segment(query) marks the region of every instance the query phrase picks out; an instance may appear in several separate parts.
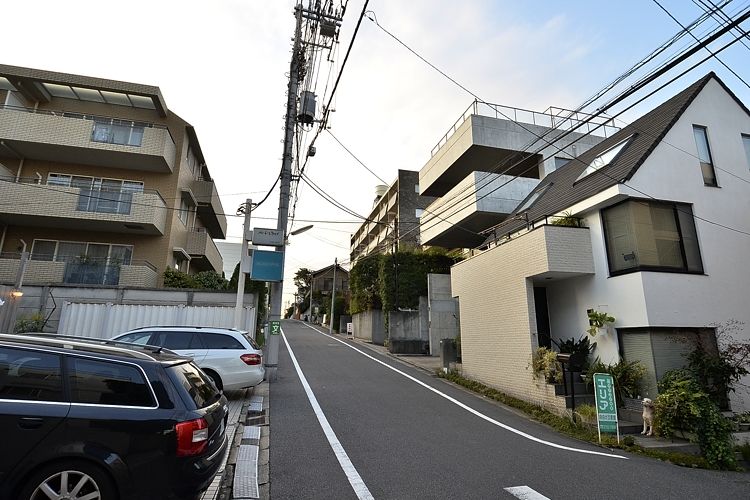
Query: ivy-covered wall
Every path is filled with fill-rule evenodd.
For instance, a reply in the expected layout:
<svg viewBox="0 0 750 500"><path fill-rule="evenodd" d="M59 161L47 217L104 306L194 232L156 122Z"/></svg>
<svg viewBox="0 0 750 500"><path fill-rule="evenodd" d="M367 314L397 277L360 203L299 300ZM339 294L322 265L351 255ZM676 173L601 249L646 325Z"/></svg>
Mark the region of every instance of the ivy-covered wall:
<svg viewBox="0 0 750 500"><path fill-rule="evenodd" d="M404 250L394 254L372 256L361 259L352 269L350 275L350 285L352 294L351 309L352 314L372 309L395 310L399 308L417 309L419 305L419 297L427 295L427 273L449 274L451 266L461 259L434 251Z"/></svg>

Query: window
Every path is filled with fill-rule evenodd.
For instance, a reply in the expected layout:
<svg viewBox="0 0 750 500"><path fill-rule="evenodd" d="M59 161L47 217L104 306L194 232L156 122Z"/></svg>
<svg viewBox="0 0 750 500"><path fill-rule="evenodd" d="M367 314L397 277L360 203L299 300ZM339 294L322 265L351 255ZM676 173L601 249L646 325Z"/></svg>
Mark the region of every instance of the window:
<svg viewBox="0 0 750 500"><path fill-rule="evenodd" d="M190 332L183 332L175 331L173 332L156 332L156 333L150 342L154 345L161 346L171 350L177 350L200 349L204 348L197 334Z"/></svg>
<svg viewBox="0 0 750 500"><path fill-rule="evenodd" d="M155 403L141 371L134 366L119 363L72 357L70 361L71 381L71 401L76 403L127 406L148 407L153 407Z"/></svg>
<svg viewBox="0 0 750 500"><path fill-rule="evenodd" d="M576 180L576 182L606 166L615 160L630 142L633 139L634 135L632 135L604 152L592 160L590 164L586 168L579 176Z"/></svg>
<svg viewBox="0 0 750 500"><path fill-rule="evenodd" d="M0 399L28 400L39 401L63 401L63 391L61 373L61 358L57 355L35 351L10 348L0 348Z"/></svg>
<svg viewBox="0 0 750 500"><path fill-rule="evenodd" d="M190 363L184 363L166 369L175 382L185 388L197 408L203 408L209 405L220 395L205 374L194 365Z"/></svg>
<svg viewBox="0 0 750 500"><path fill-rule="evenodd" d="M144 133L144 124L135 122L112 119L95 119L91 139L94 142L133 146L141 146Z"/></svg>
<svg viewBox="0 0 750 500"><path fill-rule="evenodd" d="M421 218L424 212L424 209L418 208L416 209L415 210L415 216L417 219Z"/></svg>
<svg viewBox="0 0 750 500"><path fill-rule="evenodd" d="M180 203L180 207L178 211L178 218L183 224L187 226L189 217L190 209L189 205L187 203L185 199L181 199Z"/></svg>
<svg viewBox="0 0 750 500"><path fill-rule="evenodd" d="M602 212L610 274L613 275L645 270L696 273L702 273L703 269L691 205L639 200L630 200L605 209Z"/></svg>
<svg viewBox="0 0 750 500"><path fill-rule="evenodd" d="M67 283L117 285L119 281L120 266L131 264L133 247L128 245L114 245L106 243L71 242L51 240L34 240L30 260L62 262L66 263L63 281Z"/></svg>
<svg viewBox="0 0 750 500"><path fill-rule="evenodd" d="M419 188L419 184L417 184L419 183L415 184L415 193L418 194L420 193Z"/></svg>
<svg viewBox="0 0 750 500"><path fill-rule="evenodd" d="M331 278L324 278L323 283L323 291L331 291L333 288L333 279Z"/></svg>
<svg viewBox="0 0 750 500"><path fill-rule="evenodd" d="M228 335L211 333L206 333L201 335L201 339L207 349L233 349L244 350L245 348L238 340Z"/></svg>
<svg viewBox="0 0 750 500"><path fill-rule="evenodd" d="M133 193L143 193L143 182L118 179L111 179L53 173L49 173L47 181L48 185L80 188L78 203L75 210L96 213L107 213L130 214Z"/></svg>
<svg viewBox="0 0 750 500"><path fill-rule="evenodd" d="M748 135L742 134L742 139L746 157L748 168L750 168L750 135Z"/></svg>
<svg viewBox="0 0 750 500"><path fill-rule="evenodd" d="M44 261L53 261L54 259L57 242L48 240L34 240L31 255L31 260Z"/></svg>
<svg viewBox="0 0 750 500"><path fill-rule="evenodd" d="M548 189L551 183L538 189L529 196L524 203L515 210L519 213L525 211L532 206L534 202Z"/></svg>
<svg viewBox="0 0 750 500"><path fill-rule="evenodd" d="M116 342L120 342L131 343L141 345L147 345L152 332L135 332L123 336L118 338Z"/></svg>
<svg viewBox="0 0 750 500"><path fill-rule="evenodd" d="M705 127L694 125L693 128L697 149L699 159L704 182L705 186L718 186L713 164L707 136L707 130Z"/></svg>

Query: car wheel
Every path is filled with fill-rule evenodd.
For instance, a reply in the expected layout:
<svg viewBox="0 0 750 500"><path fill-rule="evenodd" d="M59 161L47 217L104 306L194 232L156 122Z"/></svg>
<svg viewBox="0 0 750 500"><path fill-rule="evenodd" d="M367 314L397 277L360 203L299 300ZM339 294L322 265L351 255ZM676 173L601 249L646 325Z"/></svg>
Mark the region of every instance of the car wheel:
<svg viewBox="0 0 750 500"><path fill-rule="evenodd" d="M223 391L223 383L221 379L218 375L218 374L211 370L204 370L206 374L210 377L219 391Z"/></svg>
<svg viewBox="0 0 750 500"><path fill-rule="evenodd" d="M117 500L117 494L114 484L106 472L96 466L83 461L67 461L51 464L43 467L34 473L25 484L20 497L24 500L47 500L54 498L77 500Z"/></svg>

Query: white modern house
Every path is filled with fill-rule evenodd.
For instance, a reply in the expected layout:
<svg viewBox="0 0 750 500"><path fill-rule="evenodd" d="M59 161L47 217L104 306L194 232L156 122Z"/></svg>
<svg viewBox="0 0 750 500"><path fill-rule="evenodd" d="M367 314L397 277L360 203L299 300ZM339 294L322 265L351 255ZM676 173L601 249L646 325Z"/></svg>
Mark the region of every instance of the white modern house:
<svg viewBox="0 0 750 500"><path fill-rule="evenodd" d="M641 396L656 396L656 383L666 371L681 366L697 341L716 346L717 325L733 319L745 323L739 338L750 339L750 111L712 72L650 112L544 177L519 206L489 234L482 251L451 268L452 293L459 301L464 375L520 398L550 407L564 408L565 400L555 396L553 387L535 379L529 365L535 348L555 340L587 335L589 310L605 312L616 318L612 327L597 334L595 355L608 362L639 360L648 368ZM750 410L750 395L740 386L729 402L733 411ZM580 227L551 224L556 215L580 219Z"/></svg>

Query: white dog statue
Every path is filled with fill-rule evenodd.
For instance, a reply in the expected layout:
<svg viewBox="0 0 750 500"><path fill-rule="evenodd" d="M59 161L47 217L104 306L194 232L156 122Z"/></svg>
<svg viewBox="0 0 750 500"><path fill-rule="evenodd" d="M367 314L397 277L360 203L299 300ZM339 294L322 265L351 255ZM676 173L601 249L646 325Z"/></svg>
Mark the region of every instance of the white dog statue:
<svg viewBox="0 0 750 500"><path fill-rule="evenodd" d="M645 398L642 400L643 410L642 416L643 422L643 430L641 433L642 435L651 436L653 435L653 431L654 409L653 401L649 398Z"/></svg>

